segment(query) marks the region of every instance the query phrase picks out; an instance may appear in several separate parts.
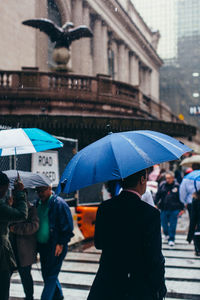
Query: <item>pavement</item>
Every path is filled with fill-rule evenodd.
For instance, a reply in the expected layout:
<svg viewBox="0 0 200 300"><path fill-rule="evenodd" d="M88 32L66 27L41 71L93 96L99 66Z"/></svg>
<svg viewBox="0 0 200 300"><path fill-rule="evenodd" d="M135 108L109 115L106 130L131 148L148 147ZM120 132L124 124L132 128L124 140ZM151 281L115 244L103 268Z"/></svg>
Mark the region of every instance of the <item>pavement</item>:
<svg viewBox="0 0 200 300"><path fill-rule="evenodd" d="M168 291L166 300L170 300L174 299L178 300L183 299L190 300L188 299L200 300L200 258L194 255L194 248L193 244L188 244L186 241L186 232L188 225L188 216L185 215L179 218L179 223L177 229L176 243L174 247L168 246L167 242L163 240L163 252L166 262L166 283ZM95 248L92 244L85 248L74 248L73 250L69 251L63 264L59 277L60 281L62 285L65 299L72 300L86 300L92 283L98 268L98 264L101 252ZM18 300L23 299L24 295L22 287L18 273L13 273L10 292L12 300ZM42 291L43 285L40 267L41 265L37 264L33 266L32 274L34 279L35 299L39 299Z"/></svg>

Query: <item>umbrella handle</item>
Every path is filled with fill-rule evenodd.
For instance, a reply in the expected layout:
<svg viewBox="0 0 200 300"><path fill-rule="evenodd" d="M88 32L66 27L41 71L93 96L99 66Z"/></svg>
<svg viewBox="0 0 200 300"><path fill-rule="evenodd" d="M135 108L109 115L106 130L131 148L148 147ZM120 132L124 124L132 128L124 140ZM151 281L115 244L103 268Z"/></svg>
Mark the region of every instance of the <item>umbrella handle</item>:
<svg viewBox="0 0 200 300"><path fill-rule="evenodd" d="M17 171L17 180L20 181L21 180L18 170Z"/></svg>
<svg viewBox="0 0 200 300"><path fill-rule="evenodd" d="M15 146L15 150L14 163L14 169L18 170L17 169L17 155L16 148ZM17 173L18 173L18 172L17 171Z"/></svg>

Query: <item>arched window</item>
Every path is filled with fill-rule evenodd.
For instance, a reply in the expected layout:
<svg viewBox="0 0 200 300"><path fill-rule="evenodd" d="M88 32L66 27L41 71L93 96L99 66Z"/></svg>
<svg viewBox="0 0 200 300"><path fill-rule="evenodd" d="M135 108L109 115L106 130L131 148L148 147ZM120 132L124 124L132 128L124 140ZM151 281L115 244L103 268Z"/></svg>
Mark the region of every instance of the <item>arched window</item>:
<svg viewBox="0 0 200 300"><path fill-rule="evenodd" d="M54 22L59 26L63 26L62 25L61 15L57 6L54 0L47 0L48 15L48 19L49 19ZM51 67L55 65L52 58L53 48L54 50L55 43L52 43L49 38L48 43L48 66Z"/></svg>

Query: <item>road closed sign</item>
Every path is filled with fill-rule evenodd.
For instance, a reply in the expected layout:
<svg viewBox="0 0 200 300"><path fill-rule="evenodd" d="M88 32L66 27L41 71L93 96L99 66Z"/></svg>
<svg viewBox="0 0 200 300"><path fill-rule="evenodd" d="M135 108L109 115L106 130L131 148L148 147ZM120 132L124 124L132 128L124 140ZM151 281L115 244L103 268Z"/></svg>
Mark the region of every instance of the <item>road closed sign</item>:
<svg viewBox="0 0 200 300"><path fill-rule="evenodd" d="M40 152L32 154L32 172L37 173L41 173L47 176L50 180L52 184L52 186L57 186L59 182L59 176L58 157L58 152L54 151L48 151L44 152Z"/></svg>

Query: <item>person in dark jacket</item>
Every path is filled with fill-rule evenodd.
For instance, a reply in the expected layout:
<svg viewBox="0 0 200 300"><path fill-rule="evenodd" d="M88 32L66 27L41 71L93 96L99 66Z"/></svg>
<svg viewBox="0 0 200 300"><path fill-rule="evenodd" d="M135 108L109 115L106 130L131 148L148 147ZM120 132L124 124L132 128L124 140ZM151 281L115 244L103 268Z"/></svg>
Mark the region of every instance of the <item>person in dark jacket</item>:
<svg viewBox="0 0 200 300"><path fill-rule="evenodd" d="M180 202L179 197L179 185L175 179L174 177L174 173L169 171L170 172L166 172L165 178L166 180L159 187L157 193L155 197L155 204L161 211L161 222L163 229L164 234L166 239L168 239L168 242L170 246L174 246L175 242L175 238L177 222L178 216L183 213L184 205Z"/></svg>
<svg viewBox="0 0 200 300"><path fill-rule="evenodd" d="M37 250L36 233L39 227L39 220L37 214L37 210L34 205L27 201L28 211L28 216L27 220L10 225L10 233L11 231L10 237L16 259L17 264L17 268L20 275L24 291L26 296L25 300L33 300L34 289L33 288L33 279L31 273L31 268L33 263L36 263L37 259Z"/></svg>
<svg viewBox="0 0 200 300"><path fill-rule="evenodd" d="M37 203L37 209L39 220L39 229L37 233L37 239L38 249L40 256L41 267L44 284L44 288L42 293L41 300L57 300L64 299L61 286L58 277L62 264L67 252L68 247L68 243L73 235L73 221L72 217L71 212L67 203L63 199L52 192L52 188L43 186L36 189L39 197L39 201Z"/></svg>
<svg viewBox="0 0 200 300"><path fill-rule="evenodd" d="M193 239L194 241L195 251L195 255L198 256L200 256L200 191L196 193L195 192L193 199L191 209L191 216L189 230L187 238L187 240L190 244Z"/></svg>
<svg viewBox="0 0 200 300"><path fill-rule="evenodd" d="M163 299L166 293L164 274L164 258L161 251L161 236L160 211L141 200L141 195L144 194L146 187L146 170L143 170L122 180L123 190L119 195L112 198L101 203L97 212L94 241L96 249L102 249L99 268L87 299L90 300L147 300L157 300Z"/></svg>
<svg viewBox="0 0 200 300"><path fill-rule="evenodd" d="M0 300L8 300L9 296L10 278L14 269L16 268L16 264L14 254L10 243L8 234L9 230L8 226L10 222L13 222L23 220L27 218L27 213L28 213L25 194L23 191L24 187L22 182L19 180L16 181L14 185L14 193L16 200L16 204L15 208L10 207L10 205L6 202L5 197L8 190L9 184L9 179L4 173L0 172Z"/></svg>

